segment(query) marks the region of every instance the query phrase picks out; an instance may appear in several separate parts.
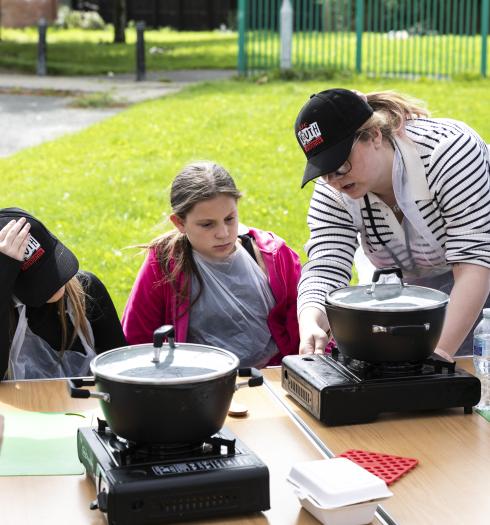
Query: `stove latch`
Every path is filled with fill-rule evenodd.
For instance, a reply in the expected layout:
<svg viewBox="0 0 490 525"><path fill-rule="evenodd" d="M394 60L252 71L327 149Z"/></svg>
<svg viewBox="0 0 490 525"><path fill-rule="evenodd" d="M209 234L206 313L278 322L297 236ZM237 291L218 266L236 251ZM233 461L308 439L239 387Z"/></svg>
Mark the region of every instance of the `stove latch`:
<svg viewBox="0 0 490 525"><path fill-rule="evenodd" d="M97 495L97 498L90 503L90 509L93 510L99 510L102 512L107 513L108 507L108 495L106 491L104 490Z"/></svg>

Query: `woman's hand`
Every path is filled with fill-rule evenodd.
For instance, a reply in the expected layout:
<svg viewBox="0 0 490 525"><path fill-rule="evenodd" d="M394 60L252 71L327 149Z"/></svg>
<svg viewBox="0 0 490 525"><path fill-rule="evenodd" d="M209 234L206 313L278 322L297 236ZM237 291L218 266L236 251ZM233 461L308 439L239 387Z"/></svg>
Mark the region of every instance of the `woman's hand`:
<svg viewBox="0 0 490 525"><path fill-rule="evenodd" d="M0 252L10 257L19 261L22 261L28 243L29 237L30 223L28 223L24 217L23 217L18 220L13 220L6 224L0 231Z"/></svg>
<svg viewBox="0 0 490 525"><path fill-rule="evenodd" d="M452 363L455 362L452 356L446 352L446 351L439 347L436 347L435 351L434 349L434 352L447 361Z"/></svg>
<svg viewBox="0 0 490 525"><path fill-rule="evenodd" d="M315 307L307 307L300 313L299 320L300 341L299 354L323 354L330 338L330 330L328 320L325 312Z"/></svg>

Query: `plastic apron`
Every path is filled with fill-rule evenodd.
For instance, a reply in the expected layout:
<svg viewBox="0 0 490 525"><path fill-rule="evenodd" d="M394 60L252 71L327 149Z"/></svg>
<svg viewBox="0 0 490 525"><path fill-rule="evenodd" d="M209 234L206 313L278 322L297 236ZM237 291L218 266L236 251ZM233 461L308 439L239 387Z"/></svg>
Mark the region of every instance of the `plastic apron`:
<svg viewBox="0 0 490 525"><path fill-rule="evenodd" d="M240 244L235 251L224 261L210 261L194 251L194 259L204 285L198 300L191 306L188 334L188 341L192 343L204 344L224 348L234 353L240 360L240 367L264 367L278 351L267 323L268 315L276 303L265 273ZM192 294L191 301L194 301L199 286L196 276L193 275L191 284Z"/></svg>
<svg viewBox="0 0 490 525"><path fill-rule="evenodd" d="M406 140L395 138L395 152L392 176L393 187L397 203L404 216L401 225L403 234L401 239L395 235L392 239L374 253L370 253L366 242L367 234L361 214L361 201L344 196L347 209L353 218L355 224L361 235L361 244L365 254L375 267L379 268L387 265L386 261L391 259L393 265L401 267L405 282L412 284L434 288L449 294L454 284L453 273L445 258L445 252L423 219L410 189L409 175L418 172L419 178L422 173L423 167L414 146ZM472 330L457 353L457 355L472 353ZM432 199L427 184L425 200ZM485 306L490 306L490 299Z"/></svg>
<svg viewBox="0 0 490 525"><path fill-rule="evenodd" d="M10 379L37 379L63 377L73 377L90 375L90 362L96 355L94 348L94 339L91 324L87 321L90 342L86 339L80 329L76 332L86 353L69 350L65 351L62 355L51 347L46 341L31 331L28 325L26 314L26 306L14 297L14 305L19 313L17 327L13 338L9 356L9 363ZM69 298L67 298L67 313L73 325L74 321L73 307Z"/></svg>

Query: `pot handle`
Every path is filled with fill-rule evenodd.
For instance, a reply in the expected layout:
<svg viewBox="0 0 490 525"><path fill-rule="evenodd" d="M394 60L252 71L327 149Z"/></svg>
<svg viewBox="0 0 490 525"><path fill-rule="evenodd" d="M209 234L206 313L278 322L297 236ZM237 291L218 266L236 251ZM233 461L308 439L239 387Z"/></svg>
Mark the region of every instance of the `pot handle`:
<svg viewBox="0 0 490 525"><path fill-rule="evenodd" d="M424 333L430 331L430 323L426 323L422 325L388 326L376 325L372 325L372 334L386 333L390 335L398 336L402 336L416 334L422 332Z"/></svg>
<svg viewBox="0 0 490 525"><path fill-rule="evenodd" d="M391 274L393 273L402 281L403 277L402 270L398 267L387 267L389 268L385 268L377 269L373 272L372 283L377 283L381 275Z"/></svg>
<svg viewBox="0 0 490 525"><path fill-rule="evenodd" d="M245 381L235 384L235 390L245 387L252 387L259 386L263 384L263 375L258 369L254 368L239 368L238 371L238 377L250 377L249 381Z"/></svg>
<svg viewBox="0 0 490 525"><path fill-rule="evenodd" d="M175 348L175 331L173 325L162 325L153 332L153 336L154 356L152 360L153 363L160 363L160 354L164 339L167 338L170 350L172 352Z"/></svg>
<svg viewBox="0 0 490 525"><path fill-rule="evenodd" d="M87 379L81 378L72 378L68 380L68 388L71 398L80 398L85 399L91 397L101 399L106 402L110 403L110 394L104 392L92 391L83 389L78 387L89 386L94 386L95 382L94 378Z"/></svg>

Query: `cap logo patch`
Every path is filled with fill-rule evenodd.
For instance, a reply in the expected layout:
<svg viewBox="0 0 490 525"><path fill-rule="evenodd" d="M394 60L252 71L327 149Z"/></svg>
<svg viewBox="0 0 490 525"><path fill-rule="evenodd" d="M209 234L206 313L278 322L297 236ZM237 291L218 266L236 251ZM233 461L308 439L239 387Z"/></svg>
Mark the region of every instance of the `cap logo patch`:
<svg viewBox="0 0 490 525"><path fill-rule="evenodd" d="M41 246L39 242L30 234L28 244L24 253L23 258L24 262L21 266L21 270L25 271L29 268L44 255L45 251Z"/></svg>
<svg viewBox="0 0 490 525"><path fill-rule="evenodd" d="M299 130L297 134L299 140L305 152L309 151L320 144L324 142L317 122L314 122L309 125Z"/></svg>

